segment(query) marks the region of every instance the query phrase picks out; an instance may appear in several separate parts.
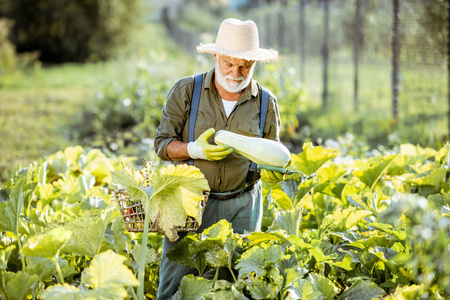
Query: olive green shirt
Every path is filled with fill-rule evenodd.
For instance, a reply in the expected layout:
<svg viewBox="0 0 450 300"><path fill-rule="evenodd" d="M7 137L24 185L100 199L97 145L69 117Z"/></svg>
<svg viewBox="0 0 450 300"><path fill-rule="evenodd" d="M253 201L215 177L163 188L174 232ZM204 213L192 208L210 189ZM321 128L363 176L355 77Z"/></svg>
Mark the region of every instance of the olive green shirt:
<svg viewBox="0 0 450 300"><path fill-rule="evenodd" d="M208 72L203 74L203 83L194 136L194 141L205 131L210 128L217 130L225 130L252 137L258 137L260 132L260 103L261 87L258 82L252 79L250 84L243 92L228 118L225 112L221 98L215 86L214 75L214 68ZM188 143L189 115L194 83L194 75L178 80L169 93L165 106L163 107L161 121L154 141L155 151L162 160L170 160L167 154L167 147L170 142L177 140ZM224 159L219 161L195 160L194 165L199 168L207 180L212 192L223 192L234 191L244 186L250 164L249 160L233 152ZM280 121L277 99L273 94L269 92L269 106L264 131L262 137L279 141ZM259 174L255 171L253 182L259 178ZM209 142L213 144L215 140L211 137Z"/></svg>

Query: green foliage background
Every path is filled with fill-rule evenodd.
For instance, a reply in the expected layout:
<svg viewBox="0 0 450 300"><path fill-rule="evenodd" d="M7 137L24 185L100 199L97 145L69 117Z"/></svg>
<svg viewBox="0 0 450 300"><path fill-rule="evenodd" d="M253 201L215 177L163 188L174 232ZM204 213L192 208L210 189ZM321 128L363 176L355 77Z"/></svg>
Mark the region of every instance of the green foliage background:
<svg viewBox="0 0 450 300"><path fill-rule="evenodd" d="M140 19L141 6L138 0L120 1L99 1L95 0L75 1L34 1L24 0L12 1L2 0L0 6L4 9L2 13L3 17L13 20L10 37L18 52L39 52L39 60L46 62L58 63L65 62L83 62L87 60L103 60L109 57L116 51L116 47L124 43L127 39L135 21Z"/></svg>

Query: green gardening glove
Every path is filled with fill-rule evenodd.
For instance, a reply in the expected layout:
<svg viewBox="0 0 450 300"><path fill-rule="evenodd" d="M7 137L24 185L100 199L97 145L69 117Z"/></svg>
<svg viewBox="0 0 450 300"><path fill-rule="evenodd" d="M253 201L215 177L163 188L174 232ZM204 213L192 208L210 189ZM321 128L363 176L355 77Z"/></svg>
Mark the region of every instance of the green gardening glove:
<svg viewBox="0 0 450 300"><path fill-rule="evenodd" d="M214 128L210 128L201 134L195 142L188 143L187 151L192 159L202 159L210 161L222 160L229 154L233 152L233 149L227 145L214 145L209 143L208 140L215 132Z"/></svg>
<svg viewBox="0 0 450 300"><path fill-rule="evenodd" d="M264 182L271 183L278 183L284 180L285 178L285 174L279 172L266 170L267 169L262 169L260 173L261 177L261 178Z"/></svg>

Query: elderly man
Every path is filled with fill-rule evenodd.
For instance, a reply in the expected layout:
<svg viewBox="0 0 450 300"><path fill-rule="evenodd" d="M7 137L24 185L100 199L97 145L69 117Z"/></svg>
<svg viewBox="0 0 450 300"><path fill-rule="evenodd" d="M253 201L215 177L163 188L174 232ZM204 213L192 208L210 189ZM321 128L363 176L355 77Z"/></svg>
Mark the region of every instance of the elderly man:
<svg viewBox="0 0 450 300"><path fill-rule="evenodd" d="M174 86L170 92L163 110L161 121L155 140L155 149L161 159L185 163L189 161L201 170L208 182L211 191L198 233L224 218L232 224L234 232L240 233L260 230L262 215L262 197L260 177L269 182L281 182L285 174L264 170L260 174L253 169L249 160L233 152L233 149L225 145L214 145L212 137L215 131L225 129L242 135L279 140L280 120L276 96L269 92L262 93L264 89L252 77L256 61L269 62L277 59L278 53L274 50L260 48L257 26L253 21L242 21L235 19L225 19L220 26L215 43L209 44L200 44L197 48L198 53L212 53L216 67L206 73L181 79ZM165 237L163 244L163 250L160 268L160 282L157 299L170 299L175 294L183 276L194 271L167 259L166 255L178 242L172 243ZM201 84L194 88L194 82L198 77ZM265 116L265 121L261 124L261 115Z"/></svg>

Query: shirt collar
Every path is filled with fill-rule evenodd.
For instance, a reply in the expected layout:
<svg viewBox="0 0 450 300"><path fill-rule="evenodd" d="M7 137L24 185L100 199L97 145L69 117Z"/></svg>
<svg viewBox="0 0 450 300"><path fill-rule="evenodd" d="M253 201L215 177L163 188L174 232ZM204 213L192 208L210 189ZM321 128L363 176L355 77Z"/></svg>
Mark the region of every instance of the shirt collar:
<svg viewBox="0 0 450 300"><path fill-rule="evenodd" d="M253 97L257 97L259 92L258 86L256 81L252 78L249 85L245 88L243 93L240 98L242 100L248 100L252 98ZM215 68L212 68L206 75L205 80L204 89L209 89L213 88L213 90L217 90L216 89L214 82L214 78Z"/></svg>

